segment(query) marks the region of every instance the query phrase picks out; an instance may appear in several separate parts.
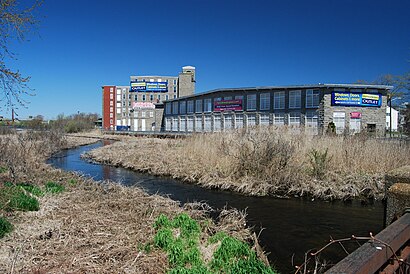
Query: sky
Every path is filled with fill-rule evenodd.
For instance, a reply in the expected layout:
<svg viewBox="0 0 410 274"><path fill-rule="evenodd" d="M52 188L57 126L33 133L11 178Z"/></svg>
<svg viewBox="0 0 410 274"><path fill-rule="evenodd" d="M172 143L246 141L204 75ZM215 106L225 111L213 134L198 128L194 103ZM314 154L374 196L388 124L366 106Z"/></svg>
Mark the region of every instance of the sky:
<svg viewBox="0 0 410 274"><path fill-rule="evenodd" d="M30 33L27 41L9 43L18 60L8 63L11 67L19 69L22 74L31 77L29 85L36 95L24 98L30 102L26 108L19 107L16 111L21 119L42 114L47 119L53 119L59 114L69 115L80 112L101 114L102 104L101 85L130 85L130 75L154 75L177 76L184 65L196 66L196 92L203 92L218 88L329 83L353 83L359 80L373 81L383 74L403 74L410 71L410 1L346 0L277 1L273 0L159 0L155 1L113 0L45 0L43 5L34 13L40 22L34 32ZM0 115L9 116L3 111Z"/></svg>

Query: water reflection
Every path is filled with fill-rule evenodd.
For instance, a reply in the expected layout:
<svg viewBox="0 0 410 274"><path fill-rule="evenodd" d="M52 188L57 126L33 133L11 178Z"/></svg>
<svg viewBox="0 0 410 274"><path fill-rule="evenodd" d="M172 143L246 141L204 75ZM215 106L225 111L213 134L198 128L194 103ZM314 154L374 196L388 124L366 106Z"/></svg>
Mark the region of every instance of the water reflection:
<svg viewBox="0 0 410 274"><path fill-rule="evenodd" d="M334 238L343 238L352 235L368 236L370 232L377 233L382 229L383 213L382 204L378 202L372 205L364 206L357 202L346 204L339 202L332 202L314 201L299 199L280 199L268 197L248 197L218 190L207 190L194 185L185 184L175 180L143 174L120 168L90 163L81 159L80 155L86 151L104 145L100 142L95 144L61 152L48 161L54 166L69 171L78 171L97 180L104 180L109 179L128 186L138 185L151 194L156 193L169 196L169 197L182 203L194 201L204 201L216 208L227 206L247 210L249 225L255 227L257 231L264 228L260 236L261 243L269 254L269 259L281 273L295 272L291 265L292 255L295 254L295 261L300 264L304 254L309 249L321 247L327 243L330 236ZM327 252L325 257L329 260L335 261L345 255L339 247L334 247Z"/></svg>

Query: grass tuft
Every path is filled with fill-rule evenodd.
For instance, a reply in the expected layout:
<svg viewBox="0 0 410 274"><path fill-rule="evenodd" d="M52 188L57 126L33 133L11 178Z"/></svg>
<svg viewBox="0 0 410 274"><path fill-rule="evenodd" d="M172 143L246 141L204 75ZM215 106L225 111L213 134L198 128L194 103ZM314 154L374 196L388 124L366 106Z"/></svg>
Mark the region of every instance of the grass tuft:
<svg viewBox="0 0 410 274"><path fill-rule="evenodd" d="M13 226L6 218L2 217L0 217L0 238L3 238L5 235L13 230Z"/></svg>
<svg viewBox="0 0 410 274"><path fill-rule="evenodd" d="M65 191L65 187L63 185L53 182L47 182L45 185L45 191L47 192L57 194L55 193L60 193Z"/></svg>

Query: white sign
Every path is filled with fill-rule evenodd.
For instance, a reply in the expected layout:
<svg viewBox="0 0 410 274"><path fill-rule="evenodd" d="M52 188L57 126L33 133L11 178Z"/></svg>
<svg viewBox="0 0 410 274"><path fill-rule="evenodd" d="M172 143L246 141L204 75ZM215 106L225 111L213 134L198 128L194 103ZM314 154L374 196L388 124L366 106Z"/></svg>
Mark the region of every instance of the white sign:
<svg viewBox="0 0 410 274"><path fill-rule="evenodd" d="M155 105L153 103L149 102L133 102L133 109L155 109Z"/></svg>

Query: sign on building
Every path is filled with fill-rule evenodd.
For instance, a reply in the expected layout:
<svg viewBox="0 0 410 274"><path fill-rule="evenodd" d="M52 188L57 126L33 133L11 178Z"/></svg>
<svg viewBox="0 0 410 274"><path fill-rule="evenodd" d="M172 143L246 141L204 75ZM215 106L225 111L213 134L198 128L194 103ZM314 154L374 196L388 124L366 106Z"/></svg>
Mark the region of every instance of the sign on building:
<svg viewBox="0 0 410 274"><path fill-rule="evenodd" d="M345 106L368 107L380 107L382 103L382 98L381 94L371 94L343 92L332 92L331 97L331 105L334 106Z"/></svg>

